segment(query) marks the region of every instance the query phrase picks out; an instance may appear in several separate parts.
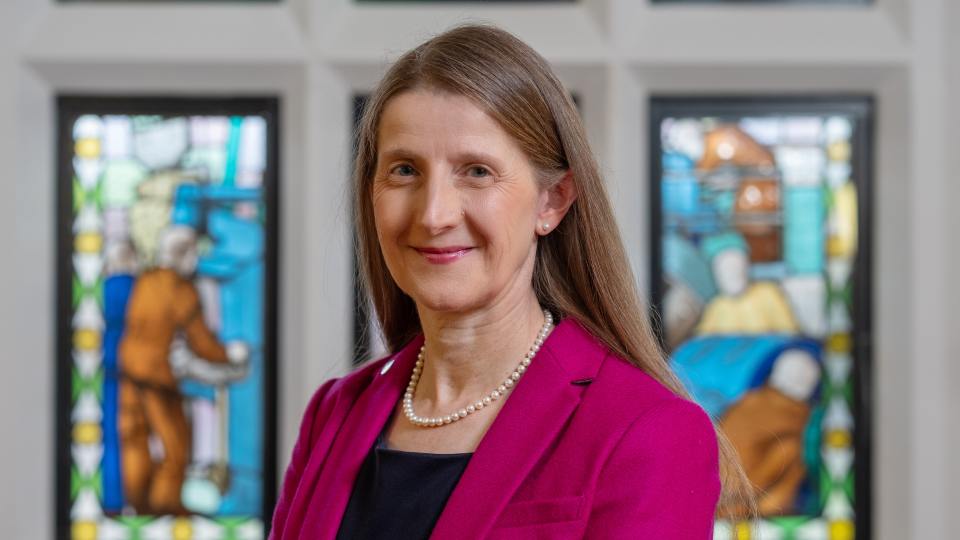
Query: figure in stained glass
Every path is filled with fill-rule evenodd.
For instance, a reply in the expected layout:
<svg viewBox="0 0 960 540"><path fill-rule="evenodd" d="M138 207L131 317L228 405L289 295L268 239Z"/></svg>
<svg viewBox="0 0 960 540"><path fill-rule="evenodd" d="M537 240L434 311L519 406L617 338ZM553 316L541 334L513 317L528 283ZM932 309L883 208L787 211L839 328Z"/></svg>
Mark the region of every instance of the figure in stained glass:
<svg viewBox="0 0 960 540"><path fill-rule="evenodd" d="M224 346L204 322L199 295L191 279L196 269L197 257L195 233L187 227L173 226L164 231L159 242L157 267L140 275L134 285L127 310L125 332L120 344L120 397L119 420L125 495L139 514L186 514L181 501L181 492L189 460L190 432L171 359L174 340L180 332L194 355L180 369L186 372L186 364L195 359L228 365L234 368L236 380L244 377L248 358L246 346L237 341ZM157 437L162 445L162 457L155 461L151 456L149 442L151 436Z"/></svg>

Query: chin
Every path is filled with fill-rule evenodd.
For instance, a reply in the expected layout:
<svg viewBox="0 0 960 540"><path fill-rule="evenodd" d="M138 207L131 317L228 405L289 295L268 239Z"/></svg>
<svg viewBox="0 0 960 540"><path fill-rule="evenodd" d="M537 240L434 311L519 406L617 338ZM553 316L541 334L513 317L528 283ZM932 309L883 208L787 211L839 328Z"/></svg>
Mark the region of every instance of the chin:
<svg viewBox="0 0 960 540"><path fill-rule="evenodd" d="M454 285L449 287L424 287L406 293L413 298L418 306L435 312L446 313L453 313L467 311L482 306L483 301L480 295L472 294L468 287Z"/></svg>
<svg viewBox="0 0 960 540"><path fill-rule="evenodd" d="M456 295L448 296L431 294L414 298L417 305L435 312L445 312L449 313L462 312L472 307L476 304Z"/></svg>
<svg viewBox="0 0 960 540"><path fill-rule="evenodd" d="M504 285L497 277L484 269L463 267L464 268L430 268L424 271L418 268L406 268L394 275L395 281L402 291L413 300L418 307L437 313L461 313L479 310L491 305L504 292L499 289Z"/></svg>

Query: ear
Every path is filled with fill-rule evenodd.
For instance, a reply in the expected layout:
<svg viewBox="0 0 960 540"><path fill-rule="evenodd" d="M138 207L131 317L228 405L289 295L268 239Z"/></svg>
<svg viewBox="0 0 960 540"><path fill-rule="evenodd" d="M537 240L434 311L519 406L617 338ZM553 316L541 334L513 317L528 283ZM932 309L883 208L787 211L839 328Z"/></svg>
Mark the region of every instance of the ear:
<svg viewBox="0 0 960 540"><path fill-rule="evenodd" d="M571 170L567 170L559 181L555 182L552 186L541 193L539 210L537 218L536 233L540 235L546 235L553 231L559 224L577 198L578 194Z"/></svg>

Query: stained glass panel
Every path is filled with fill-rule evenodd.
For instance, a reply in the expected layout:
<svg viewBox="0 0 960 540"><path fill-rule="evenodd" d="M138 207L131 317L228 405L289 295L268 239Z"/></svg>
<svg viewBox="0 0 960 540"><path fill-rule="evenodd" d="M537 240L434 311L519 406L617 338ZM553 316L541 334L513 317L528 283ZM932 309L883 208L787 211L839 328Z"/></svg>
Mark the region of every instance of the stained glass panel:
<svg viewBox="0 0 960 540"><path fill-rule="evenodd" d="M763 538L852 539L857 533L869 538L868 409L863 400L868 367L869 315L868 223L865 217L869 205L868 146L870 103L868 99L662 99L653 100L653 244L653 297L660 314L661 335L675 369L694 398L709 413L736 448L750 481L757 487L761 518L755 529ZM717 521L716 539L750 538L746 522ZM734 517L746 518L745 508L731 508Z"/></svg>
<svg viewBox="0 0 960 540"><path fill-rule="evenodd" d="M276 236L276 101L271 99L252 100L60 98L59 348L58 369L58 536L80 539L118 538L235 539L263 538L275 491L275 353L274 339Z"/></svg>

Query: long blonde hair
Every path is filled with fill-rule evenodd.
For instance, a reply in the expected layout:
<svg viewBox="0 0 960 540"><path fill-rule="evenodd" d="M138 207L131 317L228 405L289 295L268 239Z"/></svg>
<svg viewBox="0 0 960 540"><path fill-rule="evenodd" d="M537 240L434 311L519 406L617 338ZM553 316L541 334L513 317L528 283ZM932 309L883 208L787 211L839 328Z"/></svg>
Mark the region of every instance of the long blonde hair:
<svg viewBox="0 0 960 540"><path fill-rule="evenodd" d="M574 103L545 60L525 43L501 29L484 25L470 25L453 28L406 53L393 64L367 102L359 125L354 181L360 269L389 348L396 351L421 331L414 301L399 289L390 275L377 240L370 190L377 163L377 128L386 103L399 93L425 88L444 91L467 97L488 113L522 148L537 172L541 188L548 188L570 170L578 193L577 200L552 234L539 238L532 284L541 305L563 318L572 316L615 353L632 363L678 395L689 399L685 389L669 366L641 302L604 185ZM753 506L744 474L727 439L719 432L723 494L721 505Z"/></svg>

